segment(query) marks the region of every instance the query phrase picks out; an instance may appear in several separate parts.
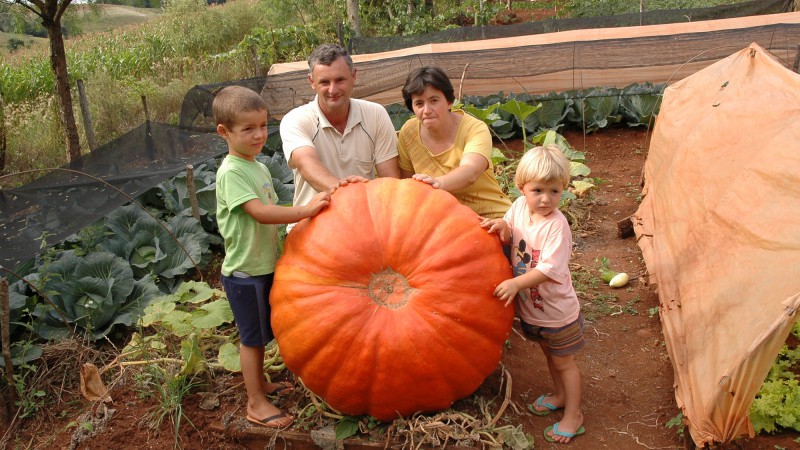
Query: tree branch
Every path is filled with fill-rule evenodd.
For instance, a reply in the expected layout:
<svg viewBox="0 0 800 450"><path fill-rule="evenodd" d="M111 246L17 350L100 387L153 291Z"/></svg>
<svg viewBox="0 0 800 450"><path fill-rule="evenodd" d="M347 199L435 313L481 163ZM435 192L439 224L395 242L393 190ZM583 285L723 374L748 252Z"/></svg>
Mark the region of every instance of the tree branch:
<svg viewBox="0 0 800 450"><path fill-rule="evenodd" d="M72 0L58 0L58 6L55 18L56 23L60 23L60 21L63 15L66 11L69 5L71 4ZM52 1L57 1L55 0L49 0Z"/></svg>
<svg viewBox="0 0 800 450"><path fill-rule="evenodd" d="M17 4L29 10L44 21L45 18L42 12L34 8L27 3L30 3L40 8L43 8L43 3L39 0L32 0L29 2L25 2L22 0L15 0L10 4Z"/></svg>

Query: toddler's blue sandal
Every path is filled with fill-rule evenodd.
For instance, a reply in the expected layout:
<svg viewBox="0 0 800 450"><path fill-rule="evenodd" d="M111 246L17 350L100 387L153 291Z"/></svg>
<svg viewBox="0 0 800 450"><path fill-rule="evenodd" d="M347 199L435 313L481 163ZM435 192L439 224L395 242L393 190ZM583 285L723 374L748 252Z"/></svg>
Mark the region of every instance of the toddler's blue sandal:
<svg viewBox="0 0 800 450"><path fill-rule="evenodd" d="M541 408L547 408L543 410L537 410L534 406L534 404L529 404L528 408L530 412L538 416L546 416L559 409L561 409L549 403L544 402L547 394L543 394L537 398L535 402L535 406Z"/></svg>
<svg viewBox="0 0 800 450"><path fill-rule="evenodd" d="M553 434L571 439L577 436L584 434L586 431L584 427L580 426L576 432L572 433L560 431L558 428L560 422L556 422L555 424L546 428L543 433L545 440L549 442L556 442L548 433L548 431L552 430Z"/></svg>

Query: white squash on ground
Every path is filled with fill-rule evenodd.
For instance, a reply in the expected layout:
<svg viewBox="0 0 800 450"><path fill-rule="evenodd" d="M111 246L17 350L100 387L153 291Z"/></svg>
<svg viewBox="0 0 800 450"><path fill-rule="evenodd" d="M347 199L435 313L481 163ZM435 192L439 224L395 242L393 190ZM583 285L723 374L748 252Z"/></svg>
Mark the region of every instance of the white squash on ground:
<svg viewBox="0 0 800 450"><path fill-rule="evenodd" d="M629 281L629 277L627 273L621 272L614 276L609 282L609 286L616 288L622 287L626 285Z"/></svg>

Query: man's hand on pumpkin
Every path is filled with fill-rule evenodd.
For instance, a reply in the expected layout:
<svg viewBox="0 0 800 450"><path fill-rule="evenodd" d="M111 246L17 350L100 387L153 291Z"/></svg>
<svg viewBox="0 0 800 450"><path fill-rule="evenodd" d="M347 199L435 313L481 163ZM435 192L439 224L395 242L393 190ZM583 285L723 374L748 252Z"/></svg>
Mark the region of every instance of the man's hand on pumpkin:
<svg viewBox="0 0 800 450"><path fill-rule="evenodd" d="M353 175L352 175L345 178L344 178L339 181L339 187L342 187L347 185L351 183L366 182L370 181L366 178L361 176Z"/></svg>

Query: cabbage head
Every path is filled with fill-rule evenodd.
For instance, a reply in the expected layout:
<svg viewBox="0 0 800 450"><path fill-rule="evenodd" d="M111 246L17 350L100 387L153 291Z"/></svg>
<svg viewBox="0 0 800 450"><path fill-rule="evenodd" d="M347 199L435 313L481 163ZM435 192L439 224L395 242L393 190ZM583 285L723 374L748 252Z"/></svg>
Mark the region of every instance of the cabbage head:
<svg viewBox="0 0 800 450"><path fill-rule="evenodd" d="M141 317L144 309L160 293L152 276L148 275L138 280L134 279L132 268L125 260L109 252L95 252L85 256L78 256L72 249L61 253L53 262L39 267L38 278L44 283L43 290L53 304L40 300L31 314L36 318L32 327L44 339L58 339L69 335L70 330L84 334L90 340L96 340L106 336L116 324L129 326Z"/></svg>
<svg viewBox="0 0 800 450"><path fill-rule="evenodd" d="M194 218L186 216L173 216L164 226L136 205L131 204L117 209L106 218L105 224L112 232L112 236L101 244L102 248L128 261L133 272L133 276L138 279L150 273L162 280L178 278L201 263L202 256L209 252L211 237Z"/></svg>

